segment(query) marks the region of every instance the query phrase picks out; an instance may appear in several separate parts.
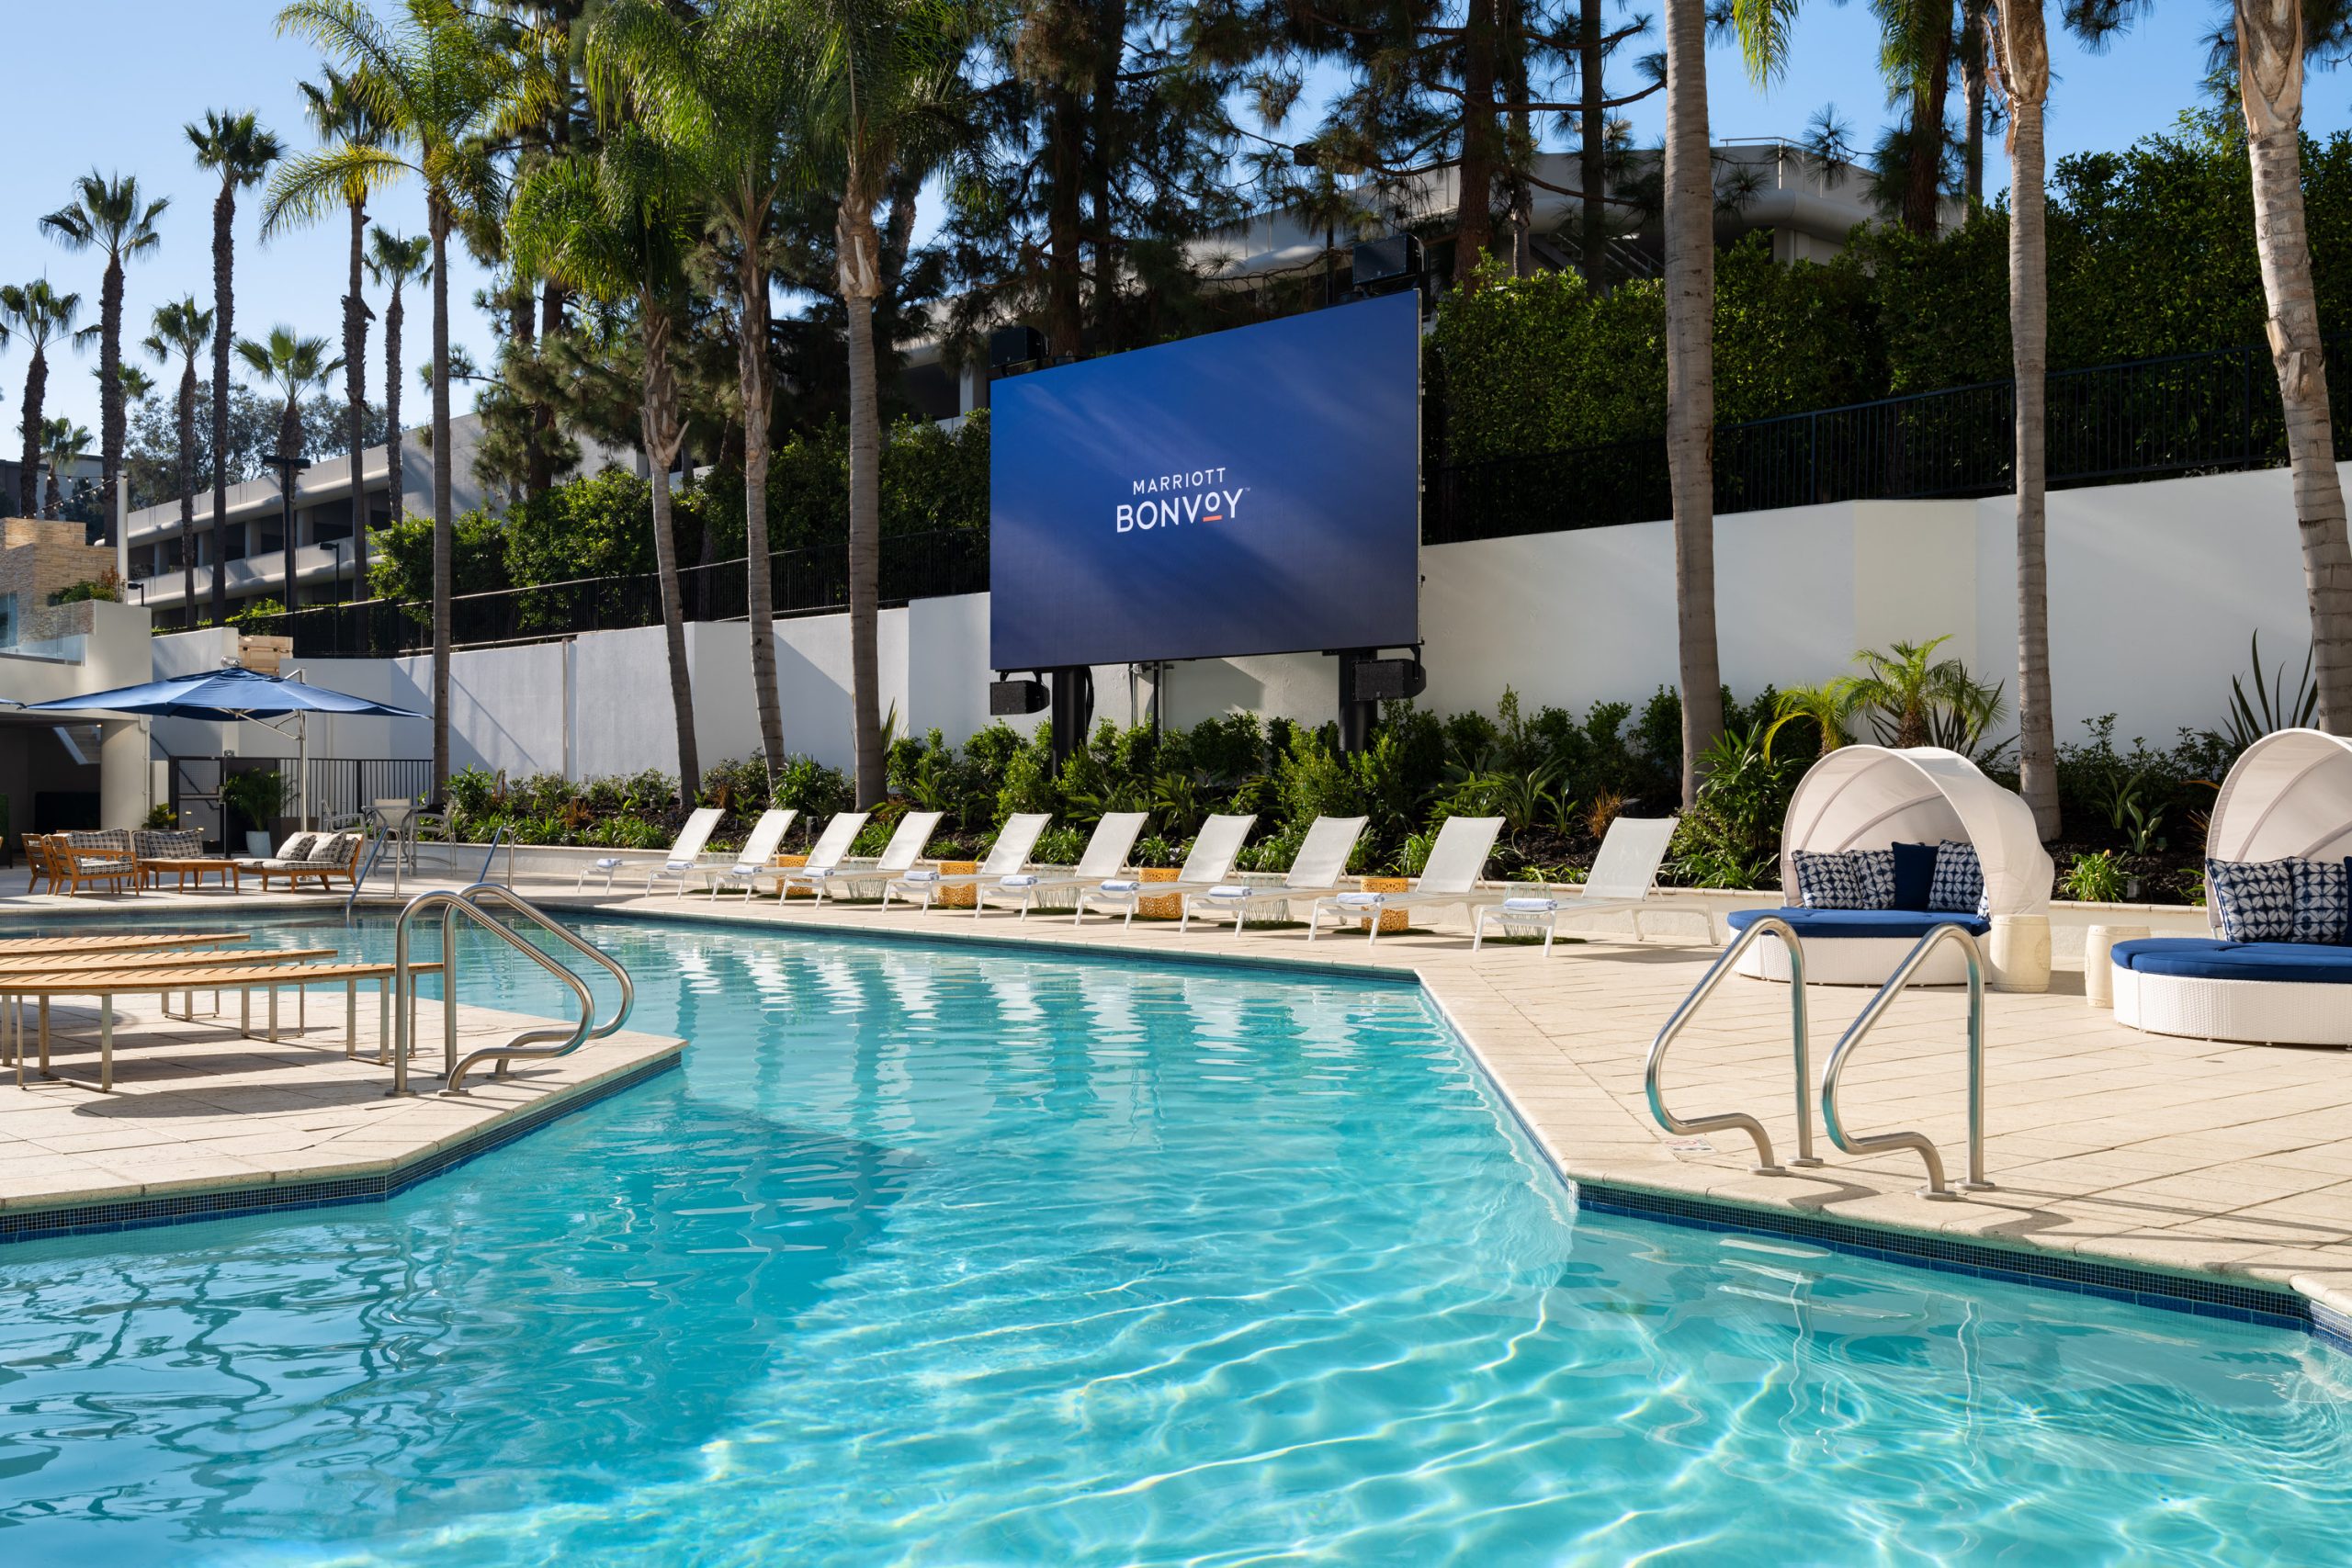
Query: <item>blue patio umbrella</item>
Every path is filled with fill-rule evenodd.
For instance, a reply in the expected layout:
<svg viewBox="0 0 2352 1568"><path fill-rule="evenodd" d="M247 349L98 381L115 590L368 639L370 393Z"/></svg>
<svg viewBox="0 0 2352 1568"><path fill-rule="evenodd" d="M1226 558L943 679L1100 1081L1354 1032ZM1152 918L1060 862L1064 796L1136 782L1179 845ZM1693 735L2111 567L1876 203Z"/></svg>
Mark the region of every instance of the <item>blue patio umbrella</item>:
<svg viewBox="0 0 2352 1568"><path fill-rule="evenodd" d="M68 714L94 712L220 721L299 716L298 769L303 790L303 818L307 822L307 718L310 714L398 717L425 717L417 712L235 665L140 684L22 705L23 712Z"/></svg>
<svg viewBox="0 0 2352 1568"><path fill-rule="evenodd" d="M316 714L400 717L425 717L414 711L232 665L140 684L24 705L22 712L104 712L220 721Z"/></svg>

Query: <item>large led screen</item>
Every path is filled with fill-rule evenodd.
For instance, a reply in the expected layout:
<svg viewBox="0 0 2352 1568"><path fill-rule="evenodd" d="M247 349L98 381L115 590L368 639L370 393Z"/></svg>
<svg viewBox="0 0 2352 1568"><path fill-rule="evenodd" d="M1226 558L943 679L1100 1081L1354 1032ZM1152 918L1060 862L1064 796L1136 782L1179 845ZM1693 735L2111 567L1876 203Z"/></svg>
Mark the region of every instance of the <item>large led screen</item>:
<svg viewBox="0 0 2352 1568"><path fill-rule="evenodd" d="M1419 307L1405 293L1001 380L993 387L991 419L991 664L1000 671L1415 644L1419 639Z"/></svg>

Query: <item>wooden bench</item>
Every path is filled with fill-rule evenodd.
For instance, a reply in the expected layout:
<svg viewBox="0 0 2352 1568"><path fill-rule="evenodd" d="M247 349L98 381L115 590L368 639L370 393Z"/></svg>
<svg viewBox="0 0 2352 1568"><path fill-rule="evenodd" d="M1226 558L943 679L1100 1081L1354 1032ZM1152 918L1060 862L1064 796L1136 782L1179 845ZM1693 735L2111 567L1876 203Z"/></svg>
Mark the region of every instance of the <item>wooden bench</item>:
<svg viewBox="0 0 2352 1568"><path fill-rule="evenodd" d="M345 1058L356 1056L357 985L369 979L378 982L381 1026L379 1060L390 1061L391 984L396 966L390 963L269 963L267 953L245 953L243 964L158 964L151 967L94 967L82 973L55 969L0 973L0 1002L14 1000L12 1043L18 1088L24 1084L24 999L38 1001L40 1071L50 1077L50 1015L51 999L62 996L87 996L98 998L101 1055L100 1091L112 1090L113 998L118 996L153 994L164 999L166 1016L171 993L237 990L241 998L240 1036L251 1037L250 997L255 988L266 990L268 998L267 1039L277 1040L277 992L290 986L299 991L312 984L344 984L346 1001ZM411 963L412 974L438 973L439 963Z"/></svg>
<svg viewBox="0 0 2352 1568"><path fill-rule="evenodd" d="M139 950L192 948L250 942L250 931L191 932L159 932L113 933L84 937L45 937L0 939L0 963L22 955L134 952Z"/></svg>

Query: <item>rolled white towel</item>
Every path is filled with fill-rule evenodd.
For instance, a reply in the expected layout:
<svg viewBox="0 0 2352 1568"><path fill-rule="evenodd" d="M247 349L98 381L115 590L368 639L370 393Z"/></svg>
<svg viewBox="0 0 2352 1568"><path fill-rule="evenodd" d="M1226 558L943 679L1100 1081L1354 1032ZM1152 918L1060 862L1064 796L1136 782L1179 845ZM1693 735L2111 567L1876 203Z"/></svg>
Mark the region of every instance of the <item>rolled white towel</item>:
<svg viewBox="0 0 2352 1568"><path fill-rule="evenodd" d="M901 879L905 882L918 884L926 884L939 881L944 874L936 868L920 868L908 871Z"/></svg>
<svg viewBox="0 0 2352 1568"><path fill-rule="evenodd" d="M1100 886L1101 890L1107 893L1132 893L1140 890L1143 885L1139 879L1117 879L1103 881Z"/></svg>
<svg viewBox="0 0 2352 1568"><path fill-rule="evenodd" d="M1038 875L1031 874L1014 874L1003 876L1000 881L1000 886L1011 888L1035 886L1041 879Z"/></svg>
<svg viewBox="0 0 2352 1568"><path fill-rule="evenodd" d="M1354 907L1375 907L1385 902L1385 894L1374 891L1353 891L1341 893L1337 896L1337 901L1341 905Z"/></svg>
<svg viewBox="0 0 2352 1568"><path fill-rule="evenodd" d="M1245 899L1251 896L1255 889L1244 885L1218 885L1207 889L1206 897L1218 899L1235 900Z"/></svg>
<svg viewBox="0 0 2352 1568"><path fill-rule="evenodd" d="M1519 896L1503 898L1500 908L1506 911L1515 913L1549 913L1556 911L1559 906L1556 899L1546 897Z"/></svg>
<svg viewBox="0 0 2352 1568"><path fill-rule="evenodd" d="M608 870L615 869L622 865L625 862L619 857L599 857L594 863L594 868L600 870Z"/></svg>

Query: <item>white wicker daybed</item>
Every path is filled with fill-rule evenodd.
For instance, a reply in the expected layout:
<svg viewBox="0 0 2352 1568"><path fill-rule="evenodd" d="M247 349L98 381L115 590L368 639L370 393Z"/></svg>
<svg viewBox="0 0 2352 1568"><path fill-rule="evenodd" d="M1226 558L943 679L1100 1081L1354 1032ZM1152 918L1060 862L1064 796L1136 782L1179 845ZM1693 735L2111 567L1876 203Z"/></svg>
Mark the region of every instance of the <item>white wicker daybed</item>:
<svg viewBox="0 0 2352 1568"><path fill-rule="evenodd" d="M2048 908L2053 867L2025 803L1959 753L1940 748L1894 749L1851 744L1826 754L1799 782L1783 821L1781 858L1782 886L1795 897L1797 852L1888 849L1897 843L1936 845L1948 840L1973 846L1983 871L1983 911L1905 908L1784 908L1736 911L1727 919L1736 933L1767 914L1790 921L1803 942L1807 980L1815 984L1882 985L1921 936L1937 923L1958 922L1986 941L1987 985L2008 990L2042 990L2049 978ZM1767 938L1744 953L1737 968L1752 977L1787 981L1787 950ZM1917 978L1923 984L1957 984L1965 980L1965 959L1958 948L1948 944L1932 954Z"/></svg>
<svg viewBox="0 0 2352 1568"><path fill-rule="evenodd" d="M2342 941L2224 941L2219 903L2208 897L2209 938L2154 938L2117 944L2110 955L2116 1021L2145 1032L2210 1039L2341 1046L2352 1045L2352 947ZM2245 750L2224 780L2210 817L2205 852L2211 862L2340 861L2352 856L2352 740L2307 728L2268 734Z"/></svg>

